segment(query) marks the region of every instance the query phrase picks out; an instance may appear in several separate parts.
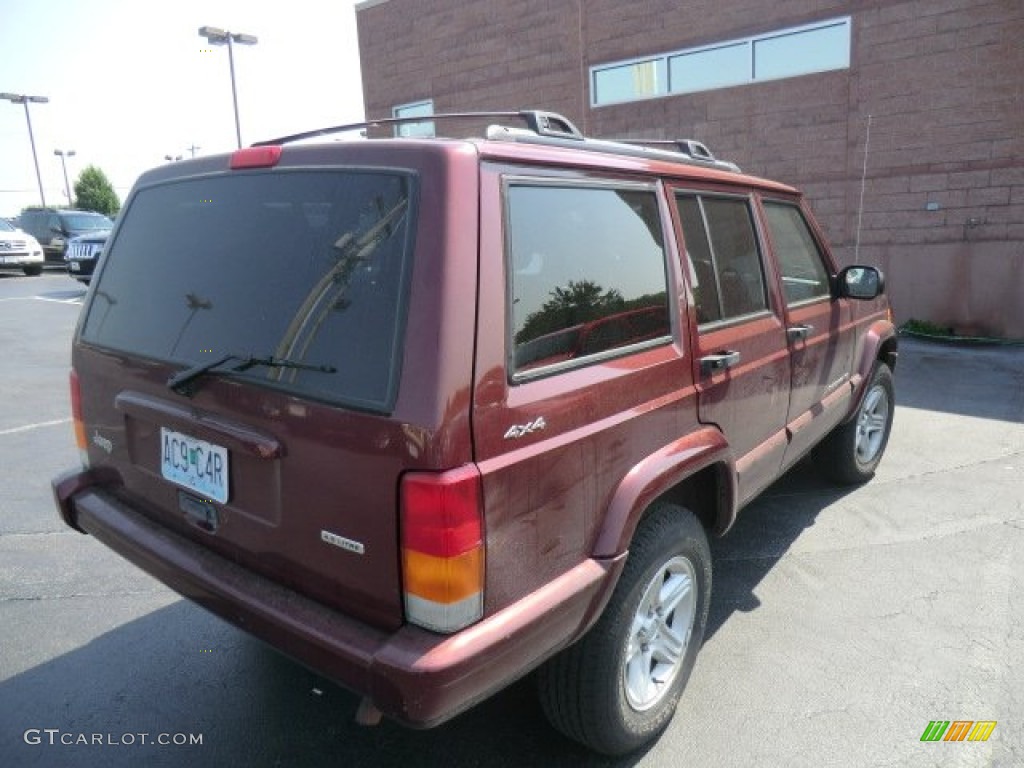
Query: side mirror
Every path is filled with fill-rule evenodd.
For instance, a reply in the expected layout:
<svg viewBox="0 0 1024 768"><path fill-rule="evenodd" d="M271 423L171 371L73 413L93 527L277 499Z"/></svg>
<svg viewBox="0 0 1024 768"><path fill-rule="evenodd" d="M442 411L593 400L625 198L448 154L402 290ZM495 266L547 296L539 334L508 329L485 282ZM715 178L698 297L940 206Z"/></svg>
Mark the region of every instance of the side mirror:
<svg viewBox="0 0 1024 768"><path fill-rule="evenodd" d="M863 266L853 266L842 269L837 277L837 290L839 296L860 300L870 300L876 298L884 292L884 277L880 270L873 267Z"/></svg>

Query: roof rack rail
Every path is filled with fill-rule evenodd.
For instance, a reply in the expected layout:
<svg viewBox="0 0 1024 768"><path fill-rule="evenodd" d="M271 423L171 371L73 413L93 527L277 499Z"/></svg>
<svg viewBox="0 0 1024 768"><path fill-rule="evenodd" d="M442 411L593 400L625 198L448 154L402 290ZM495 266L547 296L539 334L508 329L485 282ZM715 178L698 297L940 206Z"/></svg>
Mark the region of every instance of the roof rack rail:
<svg viewBox="0 0 1024 768"><path fill-rule="evenodd" d="M519 110L517 111L492 111L445 113L431 115L385 118L335 126L293 134L273 139L256 142L251 146L265 146L286 144L305 139L369 128L439 121L466 119L494 119L517 118L523 121L533 135L583 141L584 137L571 121L559 114L540 110Z"/></svg>
<svg viewBox="0 0 1024 768"><path fill-rule="evenodd" d="M609 140L632 145L659 147L672 147L674 151L699 159L716 160L715 156L704 143L691 139L648 139L616 138Z"/></svg>
<svg viewBox="0 0 1024 768"><path fill-rule="evenodd" d="M565 146L597 152L645 158L728 171L737 173L741 172L739 166L731 162L717 159L705 145L695 140L594 139L584 138L569 142L558 136L540 135L526 130L494 125L487 128L486 138L490 140L561 146ZM655 149L645 145L672 145L676 150Z"/></svg>
<svg viewBox="0 0 1024 768"><path fill-rule="evenodd" d="M254 143L254 147L286 144L301 140L362 129L429 122L474 119L502 119L515 118L522 121L526 128L516 128L493 124L487 127L485 137L490 140L570 147L598 152L647 158L735 172L741 171L736 164L717 159L705 144L692 140L656 140L632 139L610 140L586 138L569 119L557 113L540 110L527 109L514 111L492 111L441 113L432 115L384 118L308 131ZM645 145L672 146L673 150L656 149Z"/></svg>

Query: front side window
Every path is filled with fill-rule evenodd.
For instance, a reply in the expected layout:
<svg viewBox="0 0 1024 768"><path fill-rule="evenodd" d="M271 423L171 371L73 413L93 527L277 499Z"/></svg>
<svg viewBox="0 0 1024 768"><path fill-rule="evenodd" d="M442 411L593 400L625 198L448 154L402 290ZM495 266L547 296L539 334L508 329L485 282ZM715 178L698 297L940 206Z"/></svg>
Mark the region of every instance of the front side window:
<svg viewBox="0 0 1024 768"><path fill-rule="evenodd" d="M748 200L739 198L721 198L699 195L684 194L677 196L677 205L684 234L697 313L699 323L710 323L757 313L768 309L764 273Z"/></svg>
<svg viewBox="0 0 1024 768"><path fill-rule="evenodd" d="M386 412L396 393L411 238L409 222L415 178L398 172L352 171L284 171L234 174L172 182L141 189L129 203L115 239L110 243L82 329L83 342L189 368L230 354L282 358L320 370L254 367L231 376L319 399Z"/></svg>
<svg viewBox="0 0 1024 768"><path fill-rule="evenodd" d="M788 305L830 296L829 278L816 243L799 209L794 205L766 202L764 206L773 245L781 271L785 298Z"/></svg>
<svg viewBox="0 0 1024 768"><path fill-rule="evenodd" d="M507 246L511 303L512 371L521 373L596 356L604 357L634 345L666 339L671 335L662 231L655 193L651 189L543 186L514 183L507 188Z"/></svg>

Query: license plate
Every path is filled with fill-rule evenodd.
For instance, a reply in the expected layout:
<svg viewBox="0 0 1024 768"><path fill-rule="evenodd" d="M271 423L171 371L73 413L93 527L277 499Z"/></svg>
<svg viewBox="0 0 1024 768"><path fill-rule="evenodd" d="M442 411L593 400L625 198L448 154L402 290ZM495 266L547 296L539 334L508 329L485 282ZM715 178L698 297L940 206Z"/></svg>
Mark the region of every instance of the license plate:
<svg viewBox="0 0 1024 768"><path fill-rule="evenodd" d="M228 477L229 463L228 452L226 448L161 427L161 471L164 478L176 484L191 490L204 498L226 504L229 493Z"/></svg>
<svg viewBox="0 0 1024 768"><path fill-rule="evenodd" d="M69 263L70 271L75 272L80 271L80 263L73 261Z"/></svg>

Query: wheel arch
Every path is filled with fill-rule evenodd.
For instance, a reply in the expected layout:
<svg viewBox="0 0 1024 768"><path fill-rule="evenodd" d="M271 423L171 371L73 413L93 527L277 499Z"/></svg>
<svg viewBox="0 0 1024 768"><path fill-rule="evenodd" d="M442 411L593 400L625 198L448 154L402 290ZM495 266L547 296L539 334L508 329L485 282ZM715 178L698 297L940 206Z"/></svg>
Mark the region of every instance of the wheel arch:
<svg viewBox="0 0 1024 768"><path fill-rule="evenodd" d="M635 531L646 513L662 500L683 506L693 512L706 530L720 536L731 527L736 515L736 474L729 444L718 429L706 426L652 453L632 468L618 485L606 510L592 550L594 558L616 557L627 551Z"/></svg>
<svg viewBox="0 0 1024 768"><path fill-rule="evenodd" d="M868 387L875 365L880 362L885 363L891 370L895 370L898 354L898 339L895 327L888 320L879 320L872 324L865 332L854 374L855 386L854 397L844 423L855 416L860 408Z"/></svg>

